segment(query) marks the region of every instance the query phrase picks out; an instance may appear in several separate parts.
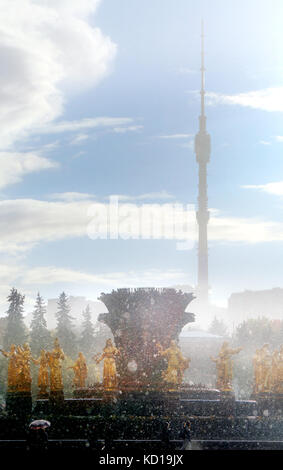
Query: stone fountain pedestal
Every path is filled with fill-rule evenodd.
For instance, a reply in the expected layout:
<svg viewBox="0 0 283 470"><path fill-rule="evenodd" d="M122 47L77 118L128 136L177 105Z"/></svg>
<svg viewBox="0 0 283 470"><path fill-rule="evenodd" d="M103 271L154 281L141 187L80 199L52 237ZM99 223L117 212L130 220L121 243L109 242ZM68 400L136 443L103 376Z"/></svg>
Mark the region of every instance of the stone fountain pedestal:
<svg viewBox="0 0 283 470"><path fill-rule="evenodd" d="M121 416L156 417L165 419L169 417L188 416L214 416L218 417L239 416L255 416L257 413L257 404L255 400L236 400L233 392L221 392L216 389L211 389L191 386L184 384L177 389L170 388L165 386L157 388L145 389L135 389L128 387L122 387L116 390L104 390L102 385L75 390L72 399L65 399L64 405L70 412L75 414L79 412L85 414L103 414L107 411L110 415Z"/></svg>
<svg viewBox="0 0 283 470"><path fill-rule="evenodd" d="M263 392L261 393L252 394L251 399L257 400L258 406L259 414L266 417L270 416L274 416L283 417L283 393Z"/></svg>
<svg viewBox="0 0 283 470"><path fill-rule="evenodd" d="M30 391L22 392L15 392L7 391L6 396L6 410L9 416L13 416L19 418L24 417L31 414L32 410L32 396Z"/></svg>

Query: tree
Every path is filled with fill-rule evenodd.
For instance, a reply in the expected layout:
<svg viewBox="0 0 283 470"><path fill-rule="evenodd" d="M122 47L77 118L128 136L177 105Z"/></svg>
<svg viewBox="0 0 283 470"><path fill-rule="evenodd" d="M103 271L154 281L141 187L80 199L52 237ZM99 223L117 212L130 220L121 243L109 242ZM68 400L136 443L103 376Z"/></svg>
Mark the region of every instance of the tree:
<svg viewBox="0 0 283 470"><path fill-rule="evenodd" d="M14 288L12 288L9 295L7 299L10 304L7 313L7 324L5 332L3 341L5 349L9 349L12 343L18 345L22 344L26 341L27 337L27 331L24 322L23 318L24 302L25 296L21 294Z"/></svg>
<svg viewBox="0 0 283 470"><path fill-rule="evenodd" d="M42 349L49 349L51 346L51 335L47 327L47 323L45 317L46 311L46 307L42 298L38 292L37 296L35 306L33 313L33 318L31 322L30 329L31 329L30 334L30 338L32 353L38 356Z"/></svg>
<svg viewBox="0 0 283 470"><path fill-rule="evenodd" d="M86 308L83 312L83 320L84 318L82 325L83 329L81 335L80 344L80 348L83 353L87 355L89 355L94 352L93 351L95 332L94 327L91 320L91 311L89 306L88 304Z"/></svg>
<svg viewBox="0 0 283 470"><path fill-rule="evenodd" d="M218 320L215 316L208 330L209 333L225 337L226 336L228 335L227 327L226 325L222 320Z"/></svg>
<svg viewBox="0 0 283 470"><path fill-rule="evenodd" d="M237 379L240 392L247 397L251 395L253 384L253 357L256 350L260 348L267 342L270 346L270 351L280 347L282 343L283 324L282 320L271 320L265 317L259 317L257 318L250 318L238 325L233 336L233 341L234 345L243 347L244 354L240 355L234 369Z"/></svg>
<svg viewBox="0 0 283 470"><path fill-rule="evenodd" d="M57 323L56 333L59 340L61 346L65 353L72 358L76 355L77 351L75 333L74 335L72 321L73 319L70 314L70 307L68 303L68 299L64 291L60 295L57 303L58 309L56 313Z"/></svg>
<svg viewBox="0 0 283 470"><path fill-rule="evenodd" d="M279 336L276 330L274 330L273 324L272 320L265 317L261 317L254 319L249 319L241 323L236 329L234 335L234 342L248 349L254 350L256 348L261 347L265 343L270 343L271 346L279 346L281 341Z"/></svg>

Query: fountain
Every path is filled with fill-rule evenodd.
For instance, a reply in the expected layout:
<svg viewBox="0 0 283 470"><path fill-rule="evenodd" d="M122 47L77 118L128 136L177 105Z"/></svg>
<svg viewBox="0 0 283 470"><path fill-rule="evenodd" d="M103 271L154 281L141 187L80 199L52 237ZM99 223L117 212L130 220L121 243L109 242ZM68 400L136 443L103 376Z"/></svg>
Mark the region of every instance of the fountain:
<svg viewBox="0 0 283 470"><path fill-rule="evenodd" d="M96 356L96 361L104 361L104 383L85 387L87 370L85 359L81 353L73 365L75 390L72 398L64 398L61 365L65 355L56 341L52 352L47 353L50 377L50 392L40 378L38 385L41 389L32 411L32 418L44 418L56 423L56 432L61 436L71 437L76 434L93 440L94 436L106 439L111 432L122 442L155 442L165 421L170 420L175 438L183 422L189 418L195 428L195 436L211 445L211 440L230 445L239 434L246 439L271 440L274 435L282 435L281 405L278 409L278 388L276 399L276 407L270 408L270 392L268 396L268 409L271 416L266 416L266 404L258 405L258 392L253 400L237 400L232 390L232 356L240 352L240 348L232 349L228 344L224 343L217 357L211 358L217 371L217 389L191 385L182 382L184 370L189 367L190 358L184 358L177 343L178 336L184 325L194 321L194 315L185 311L192 299L193 295L170 289L119 289L108 294L102 293L99 299L107 305L108 312L99 316L99 320L107 324L113 333L114 341L108 340L102 354ZM7 420L14 419L23 391L9 407ZM261 386L259 382L257 387L261 392Z"/></svg>
<svg viewBox="0 0 283 470"><path fill-rule="evenodd" d="M140 289L119 289L108 294L101 294L100 299L106 306L109 312L100 315L99 320L105 323L110 328L113 335L116 347L120 350L121 354L117 362L120 388L133 390L160 389L162 385L161 375L166 363L159 355L158 344L163 348L168 348L171 340L176 340L184 326L188 323L194 321L194 314L185 312L186 307L194 299L193 295L170 289L138 288Z"/></svg>
<svg viewBox="0 0 283 470"><path fill-rule="evenodd" d="M199 407L199 400L219 400L220 394L219 390L182 383L184 370L189 367L190 359L183 357L177 343L180 332L185 325L195 321L194 314L186 312L186 308L194 298L193 294L180 291L170 288L159 289L151 288L137 288L135 289L118 289L106 294L102 293L99 299L107 306L108 313L99 314L99 320L105 323L112 332L117 353L113 355L113 360L117 369L117 380L112 379L116 387L108 387L106 378L103 385L99 384L83 389L76 389L74 393L75 397L106 401L116 400L119 414L138 413L148 416L153 414L159 416L173 413L177 414L192 406Z"/></svg>

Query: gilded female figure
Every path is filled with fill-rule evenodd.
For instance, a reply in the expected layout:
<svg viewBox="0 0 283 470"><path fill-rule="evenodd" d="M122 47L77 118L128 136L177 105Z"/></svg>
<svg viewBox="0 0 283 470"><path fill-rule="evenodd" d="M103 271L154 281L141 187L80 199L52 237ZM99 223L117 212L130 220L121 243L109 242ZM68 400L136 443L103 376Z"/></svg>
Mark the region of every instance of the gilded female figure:
<svg viewBox="0 0 283 470"><path fill-rule="evenodd" d="M259 393L261 388L262 379L261 360L261 351L258 349L257 349L253 357L254 380L253 392L255 393Z"/></svg>
<svg viewBox="0 0 283 470"><path fill-rule="evenodd" d="M13 343L10 348L10 351L5 351L1 349L0 350L0 351L5 357L9 359L8 364L8 391L13 392L11 391L16 391L18 383L19 371L18 359L16 349L16 347Z"/></svg>
<svg viewBox="0 0 283 470"><path fill-rule="evenodd" d="M47 352L47 357L50 370L50 391L63 391L62 368L61 362L65 359L64 353L60 346L58 339L56 337L54 344L54 348L51 352Z"/></svg>
<svg viewBox="0 0 283 470"><path fill-rule="evenodd" d="M158 346L159 354L167 359L167 370L163 372L163 378L165 382L176 385L180 385L182 383L184 371L189 367L190 359L188 358L184 358L182 354L180 349L173 339L170 343L170 347L164 350L162 348L160 344Z"/></svg>
<svg viewBox="0 0 283 470"><path fill-rule="evenodd" d="M280 348L279 352L278 363L278 388L277 392L281 394L283 394L283 344Z"/></svg>
<svg viewBox="0 0 283 470"><path fill-rule="evenodd" d="M272 357L269 348L269 344L265 343L261 349L261 374L262 372L261 381L261 385L260 387L262 392L270 392L271 388L271 379L272 361Z"/></svg>
<svg viewBox="0 0 283 470"><path fill-rule="evenodd" d="M82 352L79 352L78 358L75 362L73 366L72 366L68 368L73 369L74 373L74 375L73 384L75 388L84 388L85 386L86 381L88 372L88 370L85 357Z"/></svg>
<svg viewBox="0 0 283 470"><path fill-rule="evenodd" d="M39 395L45 395L47 392L47 390L49 383L48 365L49 365L46 351L43 349L42 351L41 349L40 357L37 359L33 359L33 362L37 365L39 365L38 380Z"/></svg>
<svg viewBox="0 0 283 470"><path fill-rule="evenodd" d="M272 353L271 358L271 363L270 382L270 391L273 392L277 392L279 387L279 367L280 354L278 350L276 350Z"/></svg>
<svg viewBox="0 0 283 470"><path fill-rule="evenodd" d="M31 390L32 376L31 378L30 364L33 359L31 353L30 346L26 343L22 346L24 347L19 346L17 347L18 363L19 370L18 385L18 390L24 392L30 392Z"/></svg>
<svg viewBox="0 0 283 470"><path fill-rule="evenodd" d="M105 389L115 389L117 386L117 381L116 364L115 359L120 353L118 349L114 346L111 339L106 340L106 345L100 357L96 358L97 365L100 361L104 360L103 377L103 385Z"/></svg>
<svg viewBox="0 0 283 470"><path fill-rule="evenodd" d="M229 348L228 342L224 341L217 358L210 358L216 363L217 367L217 387L222 391L232 391L233 367L232 356L240 352L242 349L241 347L235 349Z"/></svg>

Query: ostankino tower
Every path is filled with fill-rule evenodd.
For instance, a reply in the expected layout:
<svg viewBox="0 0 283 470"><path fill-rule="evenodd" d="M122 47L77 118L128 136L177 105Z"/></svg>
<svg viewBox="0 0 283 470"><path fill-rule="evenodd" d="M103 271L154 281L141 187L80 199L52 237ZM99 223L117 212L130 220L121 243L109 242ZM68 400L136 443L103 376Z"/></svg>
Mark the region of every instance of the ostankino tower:
<svg viewBox="0 0 283 470"><path fill-rule="evenodd" d="M207 229L209 218L209 213L207 205L208 200L207 195L207 165L210 159L210 151L211 145L210 140L210 136L207 132L206 127L205 104L205 79L204 56L204 39L203 26L202 24L201 44L202 42L201 53L201 113L199 119L199 131L195 137L195 147L196 159L199 167L198 204L197 216L198 230L198 274L197 299L202 304L208 304L208 298L209 288L208 279L208 252Z"/></svg>

